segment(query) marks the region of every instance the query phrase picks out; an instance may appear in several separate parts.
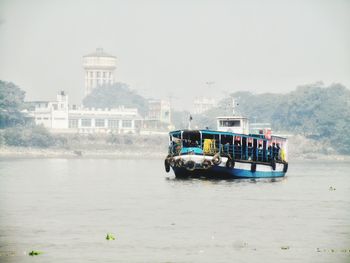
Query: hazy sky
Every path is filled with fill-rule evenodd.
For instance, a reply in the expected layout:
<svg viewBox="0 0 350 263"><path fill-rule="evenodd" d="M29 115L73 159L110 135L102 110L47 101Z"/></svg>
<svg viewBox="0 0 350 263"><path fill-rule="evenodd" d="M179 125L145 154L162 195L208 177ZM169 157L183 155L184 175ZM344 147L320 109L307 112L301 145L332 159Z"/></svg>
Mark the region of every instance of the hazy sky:
<svg viewBox="0 0 350 263"><path fill-rule="evenodd" d="M54 99L58 90L67 90L73 103L80 103L84 92L84 78L82 66L82 56L100 47L117 57L116 81L128 83L132 88L149 97L166 97L172 94L174 104L188 108L194 97L199 95L220 97L232 91L246 90L258 93L265 92L287 92L299 85L322 80L327 84L339 82L350 88L350 0L310 1L248 1L161 0L157 1L98 1L0 0L0 79L14 82L27 92L27 100ZM207 88L206 81L215 81L212 89Z"/></svg>

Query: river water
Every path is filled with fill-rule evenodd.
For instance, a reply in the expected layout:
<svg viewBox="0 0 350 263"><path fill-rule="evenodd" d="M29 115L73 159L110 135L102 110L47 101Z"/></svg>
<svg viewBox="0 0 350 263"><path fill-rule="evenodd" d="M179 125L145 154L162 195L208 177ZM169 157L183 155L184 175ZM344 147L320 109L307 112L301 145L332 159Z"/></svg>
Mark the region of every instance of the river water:
<svg viewBox="0 0 350 263"><path fill-rule="evenodd" d="M346 262L350 262L350 162L291 162L286 178L279 180L247 180L225 181L193 180L175 180L172 174L165 174L162 160L67 159L0 159L0 262L164 262ZM31 257L27 255L30 250L43 251L42 255ZM108 242L105 238L107 233L114 233L116 240Z"/></svg>

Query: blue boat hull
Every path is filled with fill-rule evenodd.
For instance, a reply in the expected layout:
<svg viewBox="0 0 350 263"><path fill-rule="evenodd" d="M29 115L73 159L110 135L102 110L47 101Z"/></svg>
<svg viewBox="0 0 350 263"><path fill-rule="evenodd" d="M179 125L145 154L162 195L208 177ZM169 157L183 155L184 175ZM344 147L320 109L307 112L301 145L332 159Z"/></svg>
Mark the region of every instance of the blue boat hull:
<svg viewBox="0 0 350 263"><path fill-rule="evenodd" d="M172 167L177 178L197 178L220 179L232 179L253 178L279 178L285 176L285 172L281 171L258 171L252 172L251 170L245 169L233 168L229 168L221 166L214 166L206 170L204 169L195 169L194 171L190 171L185 168Z"/></svg>

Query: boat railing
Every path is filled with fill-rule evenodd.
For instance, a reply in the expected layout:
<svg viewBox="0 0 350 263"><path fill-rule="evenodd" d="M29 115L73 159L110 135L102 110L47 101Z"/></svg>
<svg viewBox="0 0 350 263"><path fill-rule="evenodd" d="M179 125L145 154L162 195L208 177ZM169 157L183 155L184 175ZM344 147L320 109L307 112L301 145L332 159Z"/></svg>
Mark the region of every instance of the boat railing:
<svg viewBox="0 0 350 263"><path fill-rule="evenodd" d="M243 146L239 143L231 143L221 144L219 140L211 139L203 139L195 143L197 145L188 145L202 150L203 154L209 156L213 156L218 153L223 156L231 158L235 160L250 161L264 162L269 163L274 160L277 161L286 161L283 155L283 149L273 146L266 141L264 143L258 144L257 143L249 145L250 144L243 144ZM171 142L169 146L169 155L175 156L190 153L182 150L188 147L183 144L181 140L176 141L178 142Z"/></svg>

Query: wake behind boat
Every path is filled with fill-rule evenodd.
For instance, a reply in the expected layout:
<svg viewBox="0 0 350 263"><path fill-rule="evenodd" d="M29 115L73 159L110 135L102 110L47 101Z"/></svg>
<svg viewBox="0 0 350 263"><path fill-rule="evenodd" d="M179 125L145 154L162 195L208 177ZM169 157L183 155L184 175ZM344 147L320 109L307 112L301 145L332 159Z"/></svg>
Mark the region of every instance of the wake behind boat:
<svg viewBox="0 0 350 263"><path fill-rule="evenodd" d="M230 117L217 117L217 130L210 130L206 129L200 130L177 130L169 133L169 144L168 155L165 160L165 168L168 173L171 167L177 178L199 178L201 177L213 179L257 178L276 178L285 176L288 169L287 152L287 139L282 137L271 135L271 129L260 130L258 135L249 133L249 123L246 117L232 116Z"/></svg>

